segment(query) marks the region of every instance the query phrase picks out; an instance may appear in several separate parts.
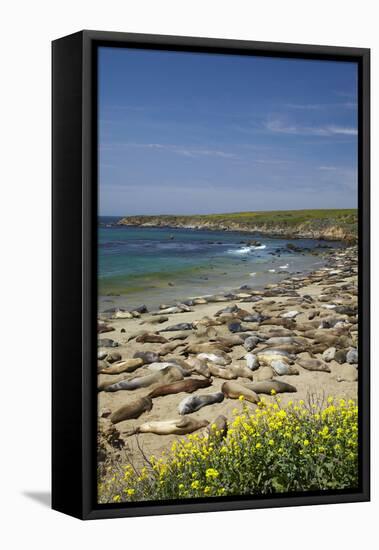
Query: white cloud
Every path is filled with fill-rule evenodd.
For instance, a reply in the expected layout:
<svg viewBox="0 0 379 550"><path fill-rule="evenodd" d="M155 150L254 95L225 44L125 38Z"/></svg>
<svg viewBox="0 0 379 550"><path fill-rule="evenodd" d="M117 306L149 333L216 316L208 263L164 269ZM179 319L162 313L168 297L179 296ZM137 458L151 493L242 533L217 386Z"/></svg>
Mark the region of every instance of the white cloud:
<svg viewBox="0 0 379 550"><path fill-rule="evenodd" d="M265 123L266 130L270 132L293 135L303 135L327 137L338 135L352 136L356 136L358 132L356 128L333 125L317 126L311 127L287 124L279 119L272 119Z"/></svg>
<svg viewBox="0 0 379 550"><path fill-rule="evenodd" d="M165 152L171 152L175 154L186 156L194 158L208 156L231 159L235 159L239 158L236 154L222 150L203 148L194 148L183 146L179 146L171 144L149 143L112 143L110 144L104 144L102 147L103 150L116 150L128 148L136 148L156 150Z"/></svg>

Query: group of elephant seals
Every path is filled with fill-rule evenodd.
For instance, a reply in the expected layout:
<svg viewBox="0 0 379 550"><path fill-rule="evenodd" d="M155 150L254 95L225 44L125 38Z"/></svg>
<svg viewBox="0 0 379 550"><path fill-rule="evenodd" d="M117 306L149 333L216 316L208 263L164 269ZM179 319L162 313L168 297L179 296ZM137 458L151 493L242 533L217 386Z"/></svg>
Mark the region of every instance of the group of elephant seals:
<svg viewBox="0 0 379 550"><path fill-rule="evenodd" d="M111 423L115 424L126 420L138 418L143 412L152 410L152 401L150 397L142 397L124 405L115 411L110 417Z"/></svg>
<svg viewBox="0 0 379 550"><path fill-rule="evenodd" d="M148 397L153 398L184 392L187 393L191 393L195 391L200 388L204 388L208 387L213 383L211 378L195 379L191 379L193 378L184 380L165 385L159 386L153 390L148 394Z"/></svg>
<svg viewBox="0 0 379 550"><path fill-rule="evenodd" d="M178 435L184 435L189 434L204 427L208 426L209 422L208 420L199 420L189 417L179 419L147 422L132 430L125 433L127 436L140 433L151 433L159 435L169 435L173 434Z"/></svg>
<svg viewBox="0 0 379 550"><path fill-rule="evenodd" d="M140 388L147 387L153 384L161 382L164 383L171 383L179 380L183 380L183 375L179 368L173 367L167 367L149 375L138 377L131 379L122 380L119 382L106 387L104 391L111 392L122 390L134 390Z"/></svg>
<svg viewBox="0 0 379 550"><path fill-rule="evenodd" d="M216 392L216 393L204 395L199 395L189 396L184 399L179 403L178 410L180 415L190 414L191 413L197 411L203 407L209 405L222 402L224 399L224 394L221 392Z"/></svg>
<svg viewBox="0 0 379 550"><path fill-rule="evenodd" d="M222 391L225 396L232 399L237 399L241 396L248 401L256 404L259 402L259 398L257 394L252 390L245 386L237 382L229 381L222 384Z"/></svg>

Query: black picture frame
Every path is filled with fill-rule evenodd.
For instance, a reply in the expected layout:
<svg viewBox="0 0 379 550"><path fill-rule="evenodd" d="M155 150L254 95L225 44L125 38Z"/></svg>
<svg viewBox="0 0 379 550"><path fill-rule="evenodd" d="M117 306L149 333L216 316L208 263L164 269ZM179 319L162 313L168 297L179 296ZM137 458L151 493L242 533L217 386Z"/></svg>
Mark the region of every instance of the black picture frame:
<svg viewBox="0 0 379 550"><path fill-rule="evenodd" d="M370 496L370 256L370 49L293 44L93 31L86 30L55 40L52 45L53 122L52 126L53 234L53 284L52 427L52 508L81 519L89 519L214 511L368 501ZM157 502L100 505L96 503L96 372L91 366L96 359L97 248L97 149L96 56L97 48L104 45L120 47L294 58L357 61L359 81L358 167L359 175L359 342L361 367L359 371L359 413L360 485L359 490L243 498L214 498L189 501Z"/></svg>

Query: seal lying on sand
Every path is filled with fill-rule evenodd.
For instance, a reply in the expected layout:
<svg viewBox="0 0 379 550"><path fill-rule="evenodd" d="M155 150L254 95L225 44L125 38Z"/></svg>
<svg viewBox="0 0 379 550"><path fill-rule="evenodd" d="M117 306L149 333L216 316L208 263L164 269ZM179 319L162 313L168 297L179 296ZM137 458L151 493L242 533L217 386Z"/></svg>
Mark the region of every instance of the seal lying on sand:
<svg viewBox="0 0 379 550"><path fill-rule="evenodd" d="M198 420L190 417L172 420L158 421L151 421L143 424L135 429L125 433L125 435L131 435L141 433L153 433L159 435L171 435L169 434L183 435L188 434L207 426L210 422L207 420Z"/></svg>
<svg viewBox="0 0 379 550"><path fill-rule="evenodd" d="M229 365L232 361L232 360L225 352L217 350L218 351L214 350L216 351L212 353L201 353L196 357L200 360L208 361L214 363L218 365L223 366Z"/></svg>
<svg viewBox="0 0 379 550"><path fill-rule="evenodd" d="M212 363L208 363L208 368L211 375L215 376L215 377L227 380L231 380L235 379L239 376L238 375L234 370L227 368L223 368L216 365Z"/></svg>
<svg viewBox="0 0 379 550"><path fill-rule="evenodd" d="M166 367L166 368L148 375L131 379L123 380L115 384L113 384L103 389L108 392L112 392L120 390L133 390L144 387L147 387L155 383L161 383L165 384L181 380L183 380L183 375L179 369L175 367Z"/></svg>
<svg viewBox="0 0 379 550"><path fill-rule="evenodd" d="M332 372L330 368L325 362L318 359L312 359L314 358L307 359L301 358L303 359L298 359L297 362L301 367L307 370L314 371L328 372L328 373Z"/></svg>
<svg viewBox="0 0 379 550"><path fill-rule="evenodd" d="M185 414L189 414L198 410L205 406L213 404L222 402L224 399L224 394L221 392L217 392L213 394L201 395L196 395L187 397L180 402L178 408L179 414L183 415Z"/></svg>
<svg viewBox="0 0 379 550"><path fill-rule="evenodd" d="M99 372L103 374L119 374L125 372L133 372L138 368L143 365L143 360L139 358L129 359L122 361L117 362L112 364L112 366L101 369Z"/></svg>
<svg viewBox="0 0 379 550"><path fill-rule="evenodd" d="M138 418L143 412L152 410L152 401L150 397L142 397L126 404L121 407L117 410L109 417L113 424L115 424L125 420Z"/></svg>
<svg viewBox="0 0 379 550"><path fill-rule="evenodd" d="M232 381L226 382L222 385L222 391L227 398L237 399L242 395L246 400L255 404L259 402L259 398L257 394L252 390L243 385L237 382Z"/></svg>
<svg viewBox="0 0 379 550"><path fill-rule="evenodd" d="M148 395L148 397L153 398L166 395L175 394L183 392L190 393L198 389L207 387L211 385L213 380L206 378L201 379L189 379L180 381L165 385L160 386L151 391Z"/></svg>
<svg viewBox="0 0 379 550"><path fill-rule="evenodd" d="M246 386L253 391L258 394L262 393L270 395L273 390L277 393L295 392L297 391L295 387L287 383L281 381L275 380L264 380L266 381L254 382L247 382Z"/></svg>
<svg viewBox="0 0 379 550"><path fill-rule="evenodd" d="M159 355L154 352L148 351L146 352L137 352L134 354L134 358L141 358L143 362L143 364L147 364L160 361Z"/></svg>
<svg viewBox="0 0 379 550"><path fill-rule="evenodd" d="M159 334L147 332L137 337L136 340L137 343L160 343L164 344L168 342L168 340L164 337L160 335Z"/></svg>

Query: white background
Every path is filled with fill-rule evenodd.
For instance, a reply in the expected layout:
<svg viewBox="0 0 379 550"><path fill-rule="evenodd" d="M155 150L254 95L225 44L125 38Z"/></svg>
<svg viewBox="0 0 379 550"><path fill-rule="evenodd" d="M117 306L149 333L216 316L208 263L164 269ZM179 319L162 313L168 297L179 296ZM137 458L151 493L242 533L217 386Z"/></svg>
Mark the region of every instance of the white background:
<svg viewBox="0 0 379 550"><path fill-rule="evenodd" d="M375 340L377 325L373 324L373 501L369 503L282 509L84 522L51 511L47 504L50 479L50 105L50 40L85 28L91 29L334 45L372 47L373 153L378 152L378 121L375 100L378 96L378 18L373 0L319 0L312 2L301 0L232 0L150 0L51 0L13 1L2 4L1 24L0 73L2 159L0 163L1 215L1 316L1 432L0 507L0 537L7 539L3 548L105 548L202 548L318 548L356 549L367 543L371 549L377 545L378 503L377 499L378 455L375 449L378 439L375 433L379 399L375 394L377 361ZM377 163L374 153L372 165L373 200L373 241L376 241ZM377 272L377 259L373 256L373 277ZM373 300L378 293L373 278Z"/></svg>

